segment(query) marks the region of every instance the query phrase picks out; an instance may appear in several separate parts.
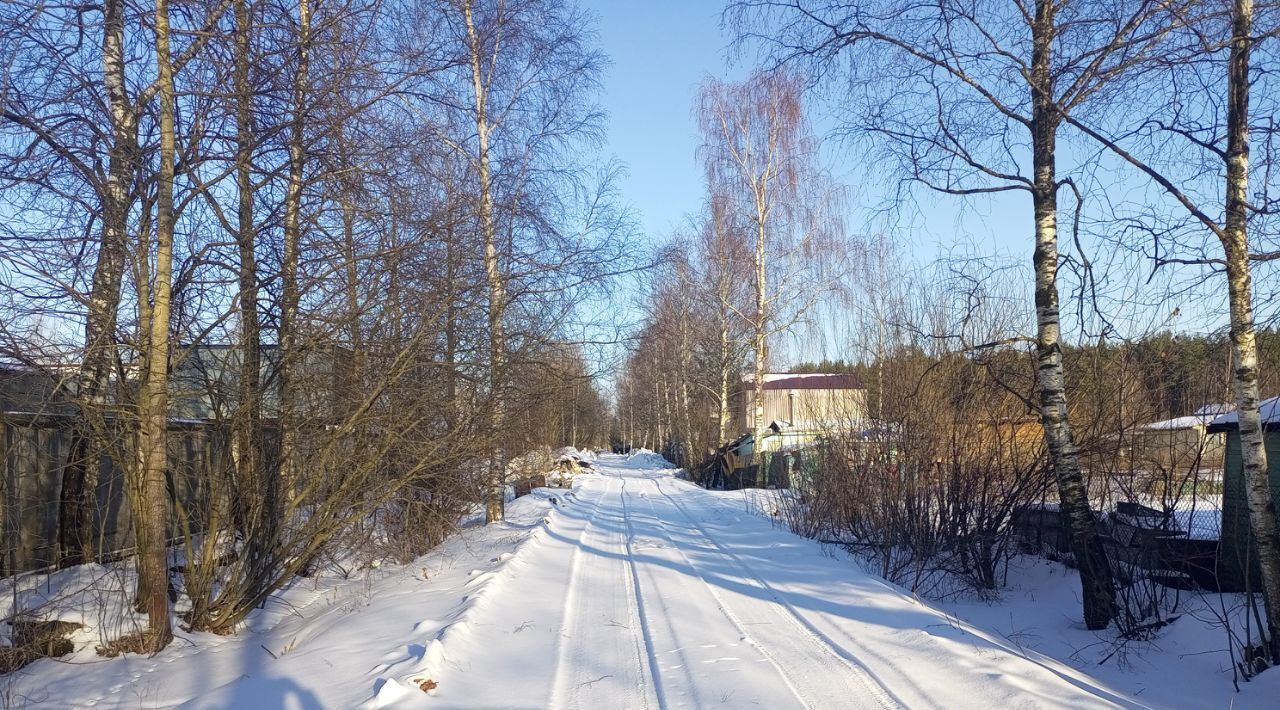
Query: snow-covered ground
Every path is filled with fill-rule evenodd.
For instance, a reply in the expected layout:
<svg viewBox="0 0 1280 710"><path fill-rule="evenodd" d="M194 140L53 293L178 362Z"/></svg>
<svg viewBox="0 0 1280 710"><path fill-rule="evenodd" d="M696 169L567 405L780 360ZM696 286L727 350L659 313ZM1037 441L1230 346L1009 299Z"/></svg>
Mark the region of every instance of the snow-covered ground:
<svg viewBox="0 0 1280 710"><path fill-rule="evenodd" d="M1241 622L1241 595L1181 592L1174 619L1146 641L1123 641L1113 629L1102 632L1087 631L1079 619L1080 591L1079 574L1061 564L1034 557L1018 557L1011 562L1008 587L994 600L953 601L939 605L949 612L1002 635L1021 647L1056 657L1156 708L1204 708L1267 709L1280 707L1280 671L1270 670L1250 682L1240 681L1241 692L1237 693L1232 684L1232 660L1222 619L1229 616Z"/></svg>
<svg viewBox="0 0 1280 710"><path fill-rule="evenodd" d="M930 605L1010 642L1019 650L1056 659L1131 697L1135 703L1155 708L1205 708L1268 709L1280 707L1280 671L1274 669L1250 681L1239 680L1239 693L1233 683L1233 663L1224 620L1230 618L1238 631L1246 621L1243 595L1165 589L1168 625L1153 631L1147 640L1126 640L1112 627L1102 632L1087 631L1080 617L1080 585L1078 573L1062 564L1033 556L1021 556L1011 559L1004 588L981 597L963 594ZM748 489L712 493L728 506L771 520L776 526L783 526L783 491ZM1197 537L1215 535L1221 518L1217 500L1207 499L1174 511L1179 521ZM861 563L839 548L826 544L827 553L849 567L860 568Z"/></svg>
<svg viewBox="0 0 1280 710"><path fill-rule="evenodd" d="M947 613L859 570L850 560L780 529L727 494L708 492L673 477L659 456L599 456L591 473L575 476L573 491L541 489L510 504L505 524L468 529L409 567L377 570L363 580L303 580L281 593L235 638L186 633L157 657L98 658L92 648L93 629L84 630L77 653L62 661L42 660L0 681L0 706L45 703L53 707L319 708L323 707L528 708L831 707L1207 707L1262 700L1258 693L1185 696L1189 704L1169 703L1167 693L1144 694L1110 674L1106 682L1040 652L1026 640L1036 632L954 607ZM1045 599L1046 624L1044 634L1069 624L1070 608ZM961 620L962 616L980 620L992 631ZM1229 689L1219 677L1202 682Z"/></svg>

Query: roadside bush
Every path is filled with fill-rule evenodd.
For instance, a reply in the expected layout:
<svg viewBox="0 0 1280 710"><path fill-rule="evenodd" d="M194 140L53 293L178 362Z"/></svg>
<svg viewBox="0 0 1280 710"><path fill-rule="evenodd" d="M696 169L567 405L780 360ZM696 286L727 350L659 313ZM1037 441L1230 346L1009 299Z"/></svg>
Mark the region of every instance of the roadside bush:
<svg viewBox="0 0 1280 710"><path fill-rule="evenodd" d="M1041 496L1049 483L1040 427L1022 402L997 383L980 363L957 355L930 362L922 358L901 362L898 382L912 385L909 391L885 392L884 416L871 427L859 421L831 430L810 455L815 461L797 492L784 506L784 517L796 533L845 545L878 574L921 595L939 597L966 590L987 591L1001 586L1012 543L1012 517L1015 509Z"/></svg>

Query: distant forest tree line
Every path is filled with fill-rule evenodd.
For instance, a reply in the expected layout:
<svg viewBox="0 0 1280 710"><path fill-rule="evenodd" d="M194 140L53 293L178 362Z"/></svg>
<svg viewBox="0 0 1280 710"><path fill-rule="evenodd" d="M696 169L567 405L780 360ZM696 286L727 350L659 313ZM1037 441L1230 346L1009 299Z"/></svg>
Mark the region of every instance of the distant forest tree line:
<svg viewBox="0 0 1280 710"><path fill-rule="evenodd" d="M1062 348L1068 383L1086 383L1093 373L1111 373L1138 378L1143 399L1142 413L1154 419L1187 416L1206 405L1231 403L1231 346L1225 334L1201 334L1164 331L1132 340L1096 341L1081 345L1069 345ZM855 373L868 390L868 403L880 402L878 364L825 359L795 363L787 371L798 373ZM1280 395L1280 328L1264 327L1257 331L1260 368L1260 389L1266 398ZM911 353L896 353L888 359L929 358L921 348L913 348ZM869 416L879 419L881 415L873 410Z"/></svg>

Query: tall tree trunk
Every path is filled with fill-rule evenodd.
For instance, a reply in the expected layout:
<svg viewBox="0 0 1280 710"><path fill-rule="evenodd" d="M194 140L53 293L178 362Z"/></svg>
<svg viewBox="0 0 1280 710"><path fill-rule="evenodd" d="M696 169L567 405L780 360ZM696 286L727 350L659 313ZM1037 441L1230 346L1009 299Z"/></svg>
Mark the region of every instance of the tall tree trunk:
<svg viewBox="0 0 1280 710"><path fill-rule="evenodd" d="M359 254L355 231L355 207L347 196L342 201L343 242L344 256L344 293L346 298L348 315L347 328L347 337L357 363L357 371L362 371L361 362L367 354L364 348L360 319L361 313L359 291Z"/></svg>
<svg viewBox="0 0 1280 710"><path fill-rule="evenodd" d="M237 213L237 240L239 263L240 370L238 388L238 410L234 419L233 436L237 482L235 508L236 526L248 536L249 569L265 571L275 542L274 527L278 517L275 477L266 475L262 453L261 408L261 343L258 306L259 293L256 254L256 227L254 219L255 189L252 178L252 163L255 140L252 128L252 106L254 94L251 78L250 38L252 33L249 0L237 0L234 13L236 26L234 80L237 131L236 140L235 176L238 194Z"/></svg>
<svg viewBox="0 0 1280 710"><path fill-rule="evenodd" d="M1232 45L1229 58L1225 211L1225 223L1220 235L1226 258L1230 317L1230 336L1234 366L1233 385L1237 399L1241 452L1250 526L1258 556L1270 652L1273 663L1280 663L1280 542L1274 496L1271 490L1260 408L1258 357L1253 309L1247 226L1250 146L1249 119L1250 113L1249 72L1252 44L1253 0L1234 0Z"/></svg>
<svg viewBox="0 0 1280 710"><path fill-rule="evenodd" d="M729 405L729 383L731 372L729 350L728 328L726 323L721 325L720 334L720 365L718 374L717 407L717 419L718 435L717 446L726 443L729 439L730 416Z"/></svg>
<svg viewBox="0 0 1280 710"><path fill-rule="evenodd" d="M678 381L679 385L678 398L679 409L678 414L683 432L680 454L682 460L677 463L682 467L688 466L692 463L693 455L693 427L691 417L691 411L689 389L689 373L691 366L689 335L690 326L688 322L687 311L682 310L680 329L680 344Z"/></svg>
<svg viewBox="0 0 1280 710"><path fill-rule="evenodd" d="M877 307L877 346L876 369L876 410L873 418L880 421L884 416L883 400L885 386L884 381L885 355L885 321L882 310Z"/></svg>
<svg viewBox="0 0 1280 710"><path fill-rule="evenodd" d="M662 425L661 394L659 379L656 375L658 369L655 367L653 371L653 415L650 421L652 426L653 446L648 448L655 450L661 450Z"/></svg>
<svg viewBox="0 0 1280 710"><path fill-rule="evenodd" d="M766 187L762 185L757 189L756 200L757 208L756 223L757 231L755 249L754 271L755 315L753 322L754 387L753 416L753 457L757 470L757 485L764 487L767 480L766 466L762 450L765 431L764 379L766 363L767 328L766 235L767 209L764 200Z"/></svg>
<svg viewBox="0 0 1280 710"><path fill-rule="evenodd" d="M578 383L576 379L577 373L574 374L575 379L572 385L572 399L570 411L570 446L577 450L577 428L578 398Z"/></svg>
<svg viewBox="0 0 1280 710"><path fill-rule="evenodd" d="M656 422L657 426L657 450L661 451L666 448L666 443L671 437L669 405L669 388L666 373L661 371L660 377L655 378L655 394L657 410ZM659 372L657 365L655 362L655 372Z"/></svg>
<svg viewBox="0 0 1280 710"><path fill-rule="evenodd" d="M159 159L156 213L156 258L148 317L140 324L148 329L144 354L145 372L141 390L139 442L140 461L139 502L133 513L139 517L139 604L148 614L147 647L153 651L163 648L172 638L168 599L167 538L169 512L166 480L167 464L168 374L173 244L175 222L174 191L176 140L174 120L175 91L171 60L168 0L157 0L155 7L156 66L159 82ZM139 262L149 258L148 252L139 253Z"/></svg>
<svg viewBox="0 0 1280 710"><path fill-rule="evenodd" d="M292 112L288 149L289 159L288 180L285 198L281 275L281 308L278 341L277 375L279 395L278 415L280 486L291 495L298 484L298 467L299 423L296 408L296 367L300 361L298 329L300 295L298 279L301 232L301 206L306 157L305 135L307 90L311 36L311 0L298 0L298 59L293 83Z"/></svg>
<svg viewBox="0 0 1280 710"><path fill-rule="evenodd" d="M736 277L731 271L728 249L728 226L724 224L723 210L717 208L717 203L713 201L711 212L711 224L716 246L714 257L717 263L716 278L716 291L719 332L718 387L717 395L718 399L717 422L718 429L716 447L728 442L730 438L731 416L729 398L729 381L735 371L730 326L731 320L735 315L730 307L733 281Z"/></svg>
<svg viewBox="0 0 1280 710"><path fill-rule="evenodd" d="M503 321L506 293L499 262L490 169L490 127L487 112L487 87L484 81L484 53L473 15L471 0L463 0L463 10L467 33L475 110L474 114L478 144L476 167L479 183L479 216L484 245L484 264L488 289L488 320L489 352L488 383L490 395L488 430L490 458L486 521L490 523L500 521L504 511L505 461L502 426L505 416L504 374L506 363L506 341Z"/></svg>
<svg viewBox="0 0 1280 710"><path fill-rule="evenodd" d="M733 316L728 307L729 294L726 269L722 266L719 278L723 280L719 289L719 364L717 399L718 397L717 420L718 432L717 447L728 442L730 438L731 415L729 398L730 392L730 379L735 369L733 365L730 320Z"/></svg>
<svg viewBox="0 0 1280 710"><path fill-rule="evenodd" d="M130 103L125 84L124 53L124 9L122 0L103 0L104 30L102 45L103 82L110 110L112 134L105 185L101 195L102 223L99 251L92 279L85 325L83 358L79 373L79 400L82 417L73 436L68 464L64 474L62 503L59 519L60 563L73 566L95 557L94 513L101 461L108 451L111 437L104 412L111 395L108 391L112 366L117 356L115 332L120 301L129 208L130 180L133 174L136 139L136 115Z"/></svg>
<svg viewBox="0 0 1280 710"><path fill-rule="evenodd" d="M1071 526L1071 545L1081 576L1084 618L1087 628L1094 630L1106 628L1115 615L1114 585L1105 551L1096 533L1096 520L1088 500L1078 453L1069 421L1060 338L1059 298L1056 275L1058 262L1057 231L1056 131L1060 121L1053 99L1053 83L1050 67L1055 21L1055 0L1037 0L1033 34L1032 65L1033 200L1036 246L1033 259L1035 274L1035 299L1037 319L1037 367L1036 386L1039 397L1041 418L1051 465L1055 474L1062 511Z"/></svg>
<svg viewBox="0 0 1280 710"><path fill-rule="evenodd" d="M459 425L458 380L457 364L458 344L458 296L457 291L458 267L457 263L459 250L454 243L455 233L451 223L446 230L445 255L445 332L445 381L447 402L445 409L446 430L452 435Z"/></svg>

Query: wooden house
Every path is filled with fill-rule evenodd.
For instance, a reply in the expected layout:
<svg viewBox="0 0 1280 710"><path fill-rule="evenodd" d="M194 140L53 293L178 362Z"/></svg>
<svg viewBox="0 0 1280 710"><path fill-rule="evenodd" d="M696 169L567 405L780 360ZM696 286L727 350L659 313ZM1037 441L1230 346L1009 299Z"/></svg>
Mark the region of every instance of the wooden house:
<svg viewBox="0 0 1280 710"><path fill-rule="evenodd" d="M75 371L45 370L0 366L0 576L49 567L59 562L58 534L61 523L63 474L72 462L74 431L81 412L75 398ZM171 494L186 507L204 495L208 476L226 466L224 433L200 420L170 418L168 441ZM98 556L104 559L132 547L134 531L125 489L125 471L109 454L100 460L91 527ZM115 443L126 440L129 423L108 408L104 421ZM197 528L200 522L192 518L187 523Z"/></svg>
<svg viewBox="0 0 1280 710"><path fill-rule="evenodd" d="M1200 408L1191 415L1152 422L1140 426L1134 434L1131 455L1134 465L1149 470L1187 470L1196 465L1216 468L1222 465L1226 442L1226 433L1221 431L1210 432L1208 426L1214 419L1232 411L1235 406L1226 404L1211 404Z"/></svg>

